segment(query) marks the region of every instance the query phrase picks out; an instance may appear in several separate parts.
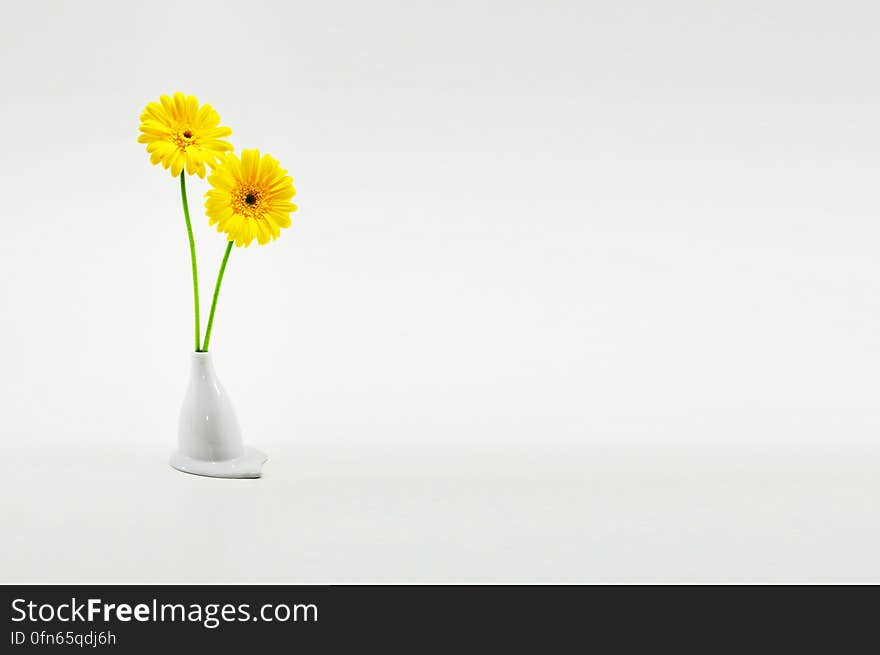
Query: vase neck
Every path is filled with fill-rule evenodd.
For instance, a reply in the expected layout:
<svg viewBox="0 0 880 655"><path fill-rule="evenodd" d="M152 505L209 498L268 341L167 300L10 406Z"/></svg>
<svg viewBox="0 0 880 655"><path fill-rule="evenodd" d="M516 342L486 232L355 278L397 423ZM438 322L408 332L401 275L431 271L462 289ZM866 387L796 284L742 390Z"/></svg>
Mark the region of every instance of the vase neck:
<svg viewBox="0 0 880 655"><path fill-rule="evenodd" d="M211 353L207 352L191 352L191 370L194 375L209 376L214 376L214 371L213 362Z"/></svg>

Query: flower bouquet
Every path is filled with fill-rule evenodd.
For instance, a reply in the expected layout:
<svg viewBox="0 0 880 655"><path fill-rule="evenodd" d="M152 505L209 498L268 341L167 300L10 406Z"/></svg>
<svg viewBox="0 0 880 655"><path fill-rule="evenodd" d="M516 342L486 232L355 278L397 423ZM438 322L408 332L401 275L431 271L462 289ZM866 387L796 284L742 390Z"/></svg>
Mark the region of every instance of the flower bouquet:
<svg viewBox="0 0 880 655"><path fill-rule="evenodd" d="M221 285L233 245L246 248L255 240L262 246L279 237L281 229L291 226L290 214L298 209L291 201L295 194L293 180L273 157L255 150L242 150L240 158L225 138L231 135L231 129L220 125L220 115L208 104L200 105L196 97L178 92L171 96L164 95L156 102L149 102L141 115L139 142L145 144L152 164L160 164L174 177L179 177L181 198L190 251L194 313L194 351L192 355L190 380L179 418L178 448L171 458L171 466L186 473L225 478L259 478L267 456L255 449L244 446L239 425L231 404L215 373L209 350L212 329ZM201 337L199 289L195 243L187 200L186 177L194 174L206 179L212 188L205 193L205 209L209 224L225 235L228 241L216 279L204 338Z"/></svg>

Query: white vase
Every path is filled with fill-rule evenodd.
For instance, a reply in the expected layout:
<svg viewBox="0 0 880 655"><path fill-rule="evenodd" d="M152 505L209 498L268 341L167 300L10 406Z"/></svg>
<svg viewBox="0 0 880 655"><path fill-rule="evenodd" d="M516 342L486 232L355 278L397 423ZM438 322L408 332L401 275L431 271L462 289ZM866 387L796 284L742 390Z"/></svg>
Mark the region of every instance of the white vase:
<svg viewBox="0 0 880 655"><path fill-rule="evenodd" d="M267 456L258 450L243 446L240 427L228 396L216 375L210 352L192 352L191 357L191 372L189 385L185 395L179 418L178 449L171 457L170 463L173 468L188 473L205 476L224 478L259 478Z"/></svg>

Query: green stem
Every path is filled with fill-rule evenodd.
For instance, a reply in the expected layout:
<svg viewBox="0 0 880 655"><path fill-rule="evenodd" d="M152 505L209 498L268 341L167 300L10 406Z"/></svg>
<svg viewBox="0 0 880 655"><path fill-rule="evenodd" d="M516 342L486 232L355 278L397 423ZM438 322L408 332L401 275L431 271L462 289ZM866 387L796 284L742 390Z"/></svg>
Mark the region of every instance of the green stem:
<svg viewBox="0 0 880 655"><path fill-rule="evenodd" d="M209 344L220 288L229 256L234 242L229 241L219 270L215 286L205 337L203 347L203 351L207 353Z"/></svg>
<svg viewBox="0 0 880 655"><path fill-rule="evenodd" d="M194 303L194 314L195 352L200 351L200 319L198 277L194 237L188 207L185 179L185 170L180 176L181 195L190 248Z"/></svg>

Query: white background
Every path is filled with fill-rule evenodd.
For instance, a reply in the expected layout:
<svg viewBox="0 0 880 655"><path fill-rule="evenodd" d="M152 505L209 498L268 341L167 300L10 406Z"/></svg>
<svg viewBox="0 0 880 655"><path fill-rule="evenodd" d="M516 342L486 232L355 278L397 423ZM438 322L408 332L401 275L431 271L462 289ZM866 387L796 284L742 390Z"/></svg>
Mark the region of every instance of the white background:
<svg viewBox="0 0 880 655"><path fill-rule="evenodd" d="M547 582L880 581L877 501L880 496L880 271L877 179L880 155L879 11L875 2L726 1L516 2L5 2L0 13L0 217L0 447L0 582ZM215 105L237 146L272 152L294 176L300 210L280 241L231 253L211 345L219 374L236 405L248 441L271 456L261 481L224 481L182 475L168 467L193 342L188 252L177 183L136 144L139 113L147 102L179 89ZM205 181L189 177L205 315L225 239L208 227L201 208Z"/></svg>

